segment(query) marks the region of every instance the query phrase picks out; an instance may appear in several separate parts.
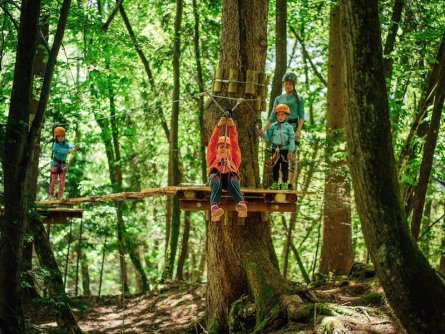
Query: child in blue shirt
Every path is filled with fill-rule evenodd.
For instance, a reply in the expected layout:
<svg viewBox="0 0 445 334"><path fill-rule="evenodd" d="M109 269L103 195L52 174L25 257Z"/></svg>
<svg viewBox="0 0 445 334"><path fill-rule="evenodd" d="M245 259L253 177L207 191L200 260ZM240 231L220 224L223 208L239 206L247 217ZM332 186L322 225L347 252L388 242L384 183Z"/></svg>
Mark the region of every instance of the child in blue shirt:
<svg viewBox="0 0 445 334"><path fill-rule="evenodd" d="M79 147L79 144L75 145L68 144L65 140L65 129L62 127L56 127L54 130L54 135L55 141L52 150L51 173L51 180L49 190L49 195L52 200L54 197L54 193L55 187L59 179L59 184L58 199L63 199L63 193L65 185L66 175L66 159L69 153L77 151Z"/></svg>
<svg viewBox="0 0 445 334"><path fill-rule="evenodd" d="M283 75L282 81L283 89L285 93L276 97L273 105L274 109L278 104L286 104L290 110L290 114L287 122L293 126L295 134L295 144L298 144L300 140L301 132L304 122L304 98L298 94L296 90L297 77L295 73L289 72ZM290 161L289 168L289 177L290 181L288 187L289 190L293 189L295 183L297 172L297 166L296 155L295 153ZM263 129L259 130L260 137L264 132L268 130L272 123L276 122L277 119L275 113L271 113L271 114Z"/></svg>
<svg viewBox="0 0 445 334"><path fill-rule="evenodd" d="M262 137L268 142L272 142L273 158L273 183L269 189L287 189L292 187L287 186L289 170L289 161L292 160L295 149L295 142L294 137L295 135L293 126L286 121L290 114L290 108L285 104L278 104L274 109L277 121L270 126L266 132L262 133ZM280 169L282 173L282 180L283 184L281 187L278 183L279 179L279 173Z"/></svg>

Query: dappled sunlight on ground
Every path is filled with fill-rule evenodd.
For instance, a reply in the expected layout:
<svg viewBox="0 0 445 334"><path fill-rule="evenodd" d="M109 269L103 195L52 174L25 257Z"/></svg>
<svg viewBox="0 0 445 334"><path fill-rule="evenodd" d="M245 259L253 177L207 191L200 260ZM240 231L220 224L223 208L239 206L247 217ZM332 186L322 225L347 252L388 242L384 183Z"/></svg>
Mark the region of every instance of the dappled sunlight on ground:
<svg viewBox="0 0 445 334"><path fill-rule="evenodd" d="M205 300L206 284L189 284L174 282L165 285L159 289L146 294L128 296L123 299L119 296L85 297L73 298L74 303L87 305L83 311L76 310L75 314L81 328L86 332L94 334L105 333L152 333L167 334L180 333L204 333ZM326 282L322 285L312 290L320 302L330 308L332 315L328 317L316 314L309 323L295 323L291 321L279 330L262 331L266 333L285 334L283 333L311 334L322 333L322 323L340 324L347 333L360 334L404 334L403 329L395 318L391 309L386 302L382 288L374 280L360 281ZM55 318L46 307L33 307L27 314L30 322L35 333L56 333L57 329Z"/></svg>

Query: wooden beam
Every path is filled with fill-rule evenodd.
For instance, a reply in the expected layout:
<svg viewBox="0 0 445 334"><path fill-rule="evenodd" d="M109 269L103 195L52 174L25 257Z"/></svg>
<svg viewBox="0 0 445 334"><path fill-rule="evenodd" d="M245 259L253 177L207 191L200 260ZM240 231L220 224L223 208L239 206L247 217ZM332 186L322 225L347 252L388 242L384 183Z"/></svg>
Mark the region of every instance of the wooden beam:
<svg viewBox="0 0 445 334"><path fill-rule="evenodd" d="M75 198L56 200L58 199L40 201L36 202L37 205L44 206L68 206L77 205L83 203L101 203L110 201L135 200L139 200L147 197L163 195L172 196L176 195L179 199L190 200L204 200L209 198L211 189L202 185L195 186L193 185L185 186L171 186L159 188L153 188L145 189L139 192L125 192ZM291 203L295 203L298 196L314 194L314 192L308 192L281 190L260 189L240 188L248 202L259 200L268 202ZM223 190L222 197L230 198L230 194Z"/></svg>
<svg viewBox="0 0 445 334"><path fill-rule="evenodd" d="M296 203L272 203L250 202L247 204L249 212L296 212ZM183 200L180 200L180 208L187 211L203 211L210 210L210 203L206 201L197 201L191 200L187 201ZM236 211L235 208L236 205L233 203L221 203L220 206L226 211Z"/></svg>
<svg viewBox="0 0 445 334"><path fill-rule="evenodd" d="M47 218L82 218L83 214L83 210L79 209L65 208L56 208L44 209L38 208L37 210L38 214Z"/></svg>

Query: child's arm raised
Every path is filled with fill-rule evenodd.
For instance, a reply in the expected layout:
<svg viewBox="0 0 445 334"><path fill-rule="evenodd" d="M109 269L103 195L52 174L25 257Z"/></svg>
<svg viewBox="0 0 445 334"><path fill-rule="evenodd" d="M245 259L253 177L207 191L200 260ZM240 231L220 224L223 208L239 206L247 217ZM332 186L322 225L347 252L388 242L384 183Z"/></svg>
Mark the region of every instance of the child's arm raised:
<svg viewBox="0 0 445 334"><path fill-rule="evenodd" d="M233 119L229 118L228 122L227 120L229 138L230 138L231 148L231 152L233 163L237 166L235 167L239 168L241 161L241 151L238 142L238 133L234 121L233 123Z"/></svg>
<svg viewBox="0 0 445 334"><path fill-rule="evenodd" d="M207 163L209 166L216 157L216 152L217 144L221 131L222 127L220 127L218 122L218 124L214 129L207 146L207 155L206 157Z"/></svg>

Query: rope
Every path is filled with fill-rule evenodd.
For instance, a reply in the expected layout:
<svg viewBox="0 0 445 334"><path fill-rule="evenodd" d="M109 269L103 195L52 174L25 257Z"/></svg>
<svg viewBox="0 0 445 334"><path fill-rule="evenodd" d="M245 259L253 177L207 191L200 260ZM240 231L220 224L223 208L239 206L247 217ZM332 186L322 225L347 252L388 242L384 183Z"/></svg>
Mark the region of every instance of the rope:
<svg viewBox="0 0 445 334"><path fill-rule="evenodd" d="M68 156L68 157L65 168L66 174L68 174L68 170L72 159L74 155L77 151L77 150L73 152ZM77 143L78 141L78 129L77 131L78 126L77 122L72 123L75 125L75 134L74 143Z"/></svg>
<svg viewBox="0 0 445 334"><path fill-rule="evenodd" d="M216 97L221 99L236 100L243 99L241 100L248 101L255 101L264 100L261 98L252 98L248 99L244 98L236 98L232 97L224 96L219 95L211 94L207 91L202 91L204 92L198 93L195 96L209 95L211 97ZM266 101L267 101L267 99L263 99Z"/></svg>
<svg viewBox="0 0 445 334"><path fill-rule="evenodd" d="M249 84L253 84L257 86L262 87L266 86L265 84L261 84L254 82L240 81L236 80L224 79L214 79L213 78L212 83L216 82L227 83L240 83L244 84L248 83Z"/></svg>

